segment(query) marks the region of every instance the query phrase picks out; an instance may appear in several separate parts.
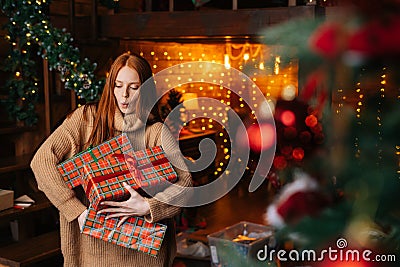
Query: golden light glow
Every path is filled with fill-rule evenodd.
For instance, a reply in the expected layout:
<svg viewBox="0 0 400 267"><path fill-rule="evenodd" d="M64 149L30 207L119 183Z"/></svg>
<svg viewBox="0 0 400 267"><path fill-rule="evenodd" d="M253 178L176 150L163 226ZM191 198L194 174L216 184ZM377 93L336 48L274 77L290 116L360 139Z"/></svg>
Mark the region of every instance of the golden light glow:
<svg viewBox="0 0 400 267"><path fill-rule="evenodd" d="M222 153L228 156L223 156L218 164L222 163L226 166L225 162L229 160L230 140L223 132L224 127L229 125L229 110L234 107L236 112L251 114L253 120L255 112L249 112L248 108L259 108L256 97L255 91L258 87L264 95L275 99L284 98L290 98L297 95L298 81L298 61L294 58L284 66L280 65L280 57L277 47L260 44L226 42L214 44L204 43L189 43L134 41L122 40L120 45L126 51L133 51L140 54L148 60L155 74L170 67L177 65L181 67L180 72L174 77L170 71L161 79L169 89L176 80L180 85L174 88L182 94L196 94L198 98L197 108L190 110L191 125L195 125L195 128L204 130L215 129L218 133L217 140L221 146ZM208 65L190 64L185 64L193 61L212 62L224 65L223 71L217 73L205 69ZM231 73L238 70L242 71L255 83L249 86L246 79L233 81ZM211 101L201 100L202 97L216 99L222 107L217 106ZM241 89L236 93L229 90L233 86ZM166 103L167 95L160 100L160 105ZM244 99L249 99L252 103L245 103ZM212 80L212 84L203 81ZM219 168L216 173L223 171Z"/></svg>

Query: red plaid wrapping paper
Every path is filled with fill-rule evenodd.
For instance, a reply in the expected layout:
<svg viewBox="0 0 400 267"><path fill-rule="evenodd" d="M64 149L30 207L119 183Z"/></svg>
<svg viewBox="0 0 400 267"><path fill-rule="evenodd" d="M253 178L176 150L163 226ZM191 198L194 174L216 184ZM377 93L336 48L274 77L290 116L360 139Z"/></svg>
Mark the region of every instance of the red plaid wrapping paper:
<svg viewBox="0 0 400 267"><path fill-rule="evenodd" d="M158 255L163 240L168 226L158 223L151 223L147 222L141 217L129 217L120 227L116 227L120 219L116 218L105 219L106 214L97 214L95 210L91 207L89 207L87 216L84 224L81 230L81 233L124 247L136 250L155 257Z"/></svg>
<svg viewBox="0 0 400 267"><path fill-rule="evenodd" d="M85 190L87 196L94 210L99 210L101 207L100 203L104 200L112 200L116 201L126 199L130 195L123 186L124 181L136 190L141 189L151 194L161 191L170 182L175 182L177 178L177 174L168 160L161 146L155 147L126 154L112 154L106 159L91 163L85 166L85 172L82 184Z"/></svg>
<svg viewBox="0 0 400 267"><path fill-rule="evenodd" d="M100 158L106 157L111 154L116 153L125 153L129 151L132 151L132 147L127 135L123 133L97 146L81 152L69 159L57 165L58 170L62 175L68 187L72 188L76 187L81 184L81 177L83 174L84 165L96 161Z"/></svg>

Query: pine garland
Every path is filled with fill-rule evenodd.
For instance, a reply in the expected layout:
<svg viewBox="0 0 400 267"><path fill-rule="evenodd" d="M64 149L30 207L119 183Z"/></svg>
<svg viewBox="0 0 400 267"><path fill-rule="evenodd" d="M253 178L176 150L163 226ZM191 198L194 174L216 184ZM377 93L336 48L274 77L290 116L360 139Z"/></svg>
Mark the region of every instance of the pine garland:
<svg viewBox="0 0 400 267"><path fill-rule="evenodd" d="M79 49L73 45L73 39L69 33L64 29L58 29L52 26L46 13L51 0L1 0L1 10L9 18L9 22L3 27L9 32L6 38L11 45L11 51L4 65L4 71L8 71L12 74L5 85L9 92L8 98L5 102L7 110L11 118L19 121L23 121L28 125L33 125L37 123L38 117L35 108L39 98L40 86L37 69L36 55L48 60L49 69L58 71L61 75L61 79L65 84L65 89L74 90L78 97L87 101L92 101L97 99L104 83L104 80L96 80L94 72L97 66L96 63L91 63L88 58L80 59Z"/></svg>

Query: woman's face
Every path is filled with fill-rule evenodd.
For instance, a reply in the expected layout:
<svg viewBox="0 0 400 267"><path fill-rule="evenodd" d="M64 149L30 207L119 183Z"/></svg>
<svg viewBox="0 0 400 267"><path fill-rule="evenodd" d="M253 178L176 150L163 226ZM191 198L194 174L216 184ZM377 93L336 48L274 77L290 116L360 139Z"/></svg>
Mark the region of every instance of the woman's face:
<svg viewBox="0 0 400 267"><path fill-rule="evenodd" d="M127 66L123 66L119 71L116 78L115 82L114 95L118 105L118 107L123 114L131 113L135 111L136 103L138 99L139 93L139 88L141 84L137 71Z"/></svg>

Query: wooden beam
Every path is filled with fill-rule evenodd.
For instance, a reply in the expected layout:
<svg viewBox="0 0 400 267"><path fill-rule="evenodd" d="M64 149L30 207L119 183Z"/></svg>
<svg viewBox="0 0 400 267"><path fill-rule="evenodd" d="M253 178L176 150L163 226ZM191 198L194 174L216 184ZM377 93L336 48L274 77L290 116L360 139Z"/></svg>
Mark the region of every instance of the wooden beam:
<svg viewBox="0 0 400 267"><path fill-rule="evenodd" d="M151 12L152 10L152 0L145 0L145 11L147 12Z"/></svg>
<svg viewBox="0 0 400 267"><path fill-rule="evenodd" d="M88 16L76 16L74 22L75 30L73 34L74 39L77 40L87 40L91 39L91 33L92 35L91 28L87 26L91 24L91 17L87 15ZM53 26L59 28L66 28L68 32L72 32L70 29L69 20L67 16L52 16L51 15L50 20Z"/></svg>
<svg viewBox="0 0 400 267"><path fill-rule="evenodd" d="M71 102L71 110L75 110L77 107L76 95L75 91L71 90L70 96Z"/></svg>
<svg viewBox="0 0 400 267"><path fill-rule="evenodd" d="M91 36L93 40L96 40L98 37L98 23L97 16L98 18L97 7L97 0L92 0L92 4L91 21Z"/></svg>
<svg viewBox="0 0 400 267"><path fill-rule="evenodd" d="M68 16L69 22L69 28L72 36L74 37L73 35L75 31L75 0L70 0L69 3L69 12Z"/></svg>
<svg viewBox="0 0 400 267"><path fill-rule="evenodd" d="M99 16L99 36L106 38L139 39L162 39L186 37L214 37L237 36L257 36L269 26L281 23L297 17L302 17L315 18L317 14L317 7L313 6L298 6L294 7L287 7L256 9L188 11L180 12L145 12L130 14L116 14L113 16Z"/></svg>
<svg viewBox="0 0 400 267"><path fill-rule="evenodd" d="M237 10L238 8L238 0L232 0L232 10Z"/></svg>
<svg viewBox="0 0 400 267"><path fill-rule="evenodd" d="M49 136L51 132L51 121L50 112L51 114L50 107L50 97L49 74L48 61L45 59L43 59L43 84L44 88L45 112L45 136Z"/></svg>

